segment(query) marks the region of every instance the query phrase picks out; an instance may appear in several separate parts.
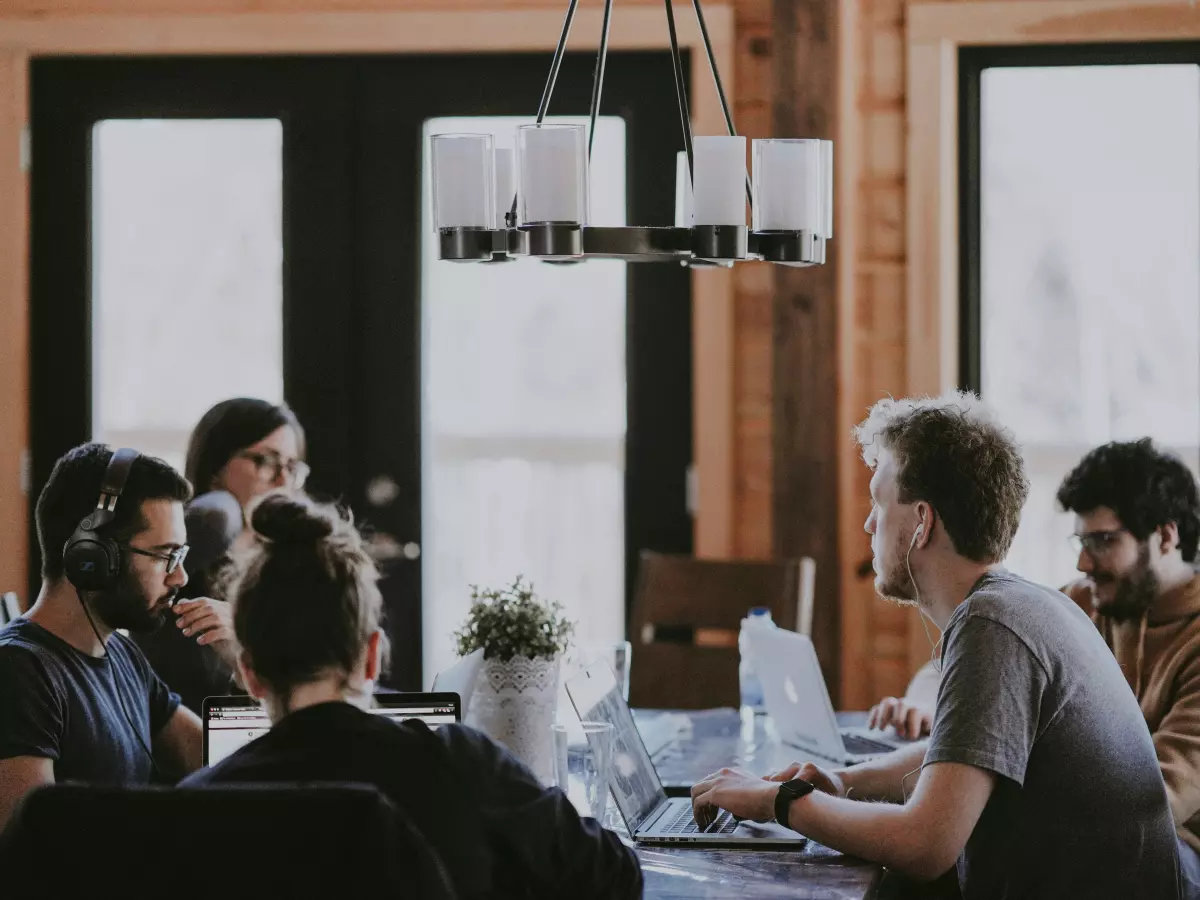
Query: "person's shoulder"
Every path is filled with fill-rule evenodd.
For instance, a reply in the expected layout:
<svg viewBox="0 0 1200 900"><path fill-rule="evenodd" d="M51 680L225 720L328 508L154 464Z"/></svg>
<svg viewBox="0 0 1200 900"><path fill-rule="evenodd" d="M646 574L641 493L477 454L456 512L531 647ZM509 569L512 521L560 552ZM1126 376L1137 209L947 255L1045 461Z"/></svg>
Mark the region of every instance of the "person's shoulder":
<svg viewBox="0 0 1200 900"><path fill-rule="evenodd" d="M189 503L185 512L185 521L189 546L189 571L198 572L206 569L226 553L245 527L242 507L233 495L225 491L210 491L199 496Z"/></svg>
<svg viewBox="0 0 1200 900"><path fill-rule="evenodd" d="M1014 621L1025 622L1059 606L1064 606L1066 599L1060 591L1031 581L1006 570L997 570L987 574L978 582L952 617L952 621L960 621L972 618L984 618L1004 624L1008 624Z"/></svg>
<svg viewBox="0 0 1200 900"><path fill-rule="evenodd" d="M52 664L57 657L56 648L47 633L38 626L23 617L10 623L0 630L0 658L6 667L19 666L31 666L44 667Z"/></svg>

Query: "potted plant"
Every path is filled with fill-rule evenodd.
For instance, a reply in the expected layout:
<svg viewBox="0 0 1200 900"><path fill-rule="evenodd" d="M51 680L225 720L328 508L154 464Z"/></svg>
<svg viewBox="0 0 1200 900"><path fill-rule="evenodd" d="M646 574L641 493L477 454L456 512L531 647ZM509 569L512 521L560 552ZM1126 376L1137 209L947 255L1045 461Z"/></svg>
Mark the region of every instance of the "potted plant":
<svg viewBox="0 0 1200 900"><path fill-rule="evenodd" d="M458 655L465 656L482 648L485 660L469 708L468 722L505 745L544 782L552 781L553 767L550 727L555 720L561 657L566 650L575 625L563 617L561 604L537 597L531 584L519 575L511 586L500 589L471 587L472 603L465 623L455 634Z"/></svg>

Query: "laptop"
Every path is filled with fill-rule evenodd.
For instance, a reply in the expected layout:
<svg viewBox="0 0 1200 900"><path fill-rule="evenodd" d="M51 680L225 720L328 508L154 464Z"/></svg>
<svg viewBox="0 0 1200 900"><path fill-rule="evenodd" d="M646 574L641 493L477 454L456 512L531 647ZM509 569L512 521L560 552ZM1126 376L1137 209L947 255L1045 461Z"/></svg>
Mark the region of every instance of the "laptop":
<svg viewBox="0 0 1200 900"><path fill-rule="evenodd" d="M481 648L462 658L454 664L436 675L432 687L433 693L457 693L461 699L461 715L467 716L478 676L484 661L484 650Z"/></svg>
<svg viewBox="0 0 1200 900"><path fill-rule="evenodd" d="M566 690L581 721L607 722L614 726L614 739L610 790L630 836L636 843L681 845L707 849L720 846L762 849L795 849L804 845L806 838L775 823L739 822L724 810L707 829L702 829L694 822L690 798L667 797L612 670L605 661L597 661L566 682Z"/></svg>
<svg viewBox="0 0 1200 900"><path fill-rule="evenodd" d="M839 765L854 764L888 754L909 742L887 737L887 733L865 729L840 729L812 642L808 637L788 630L776 629L752 629L747 632L757 672L762 685L766 708L782 741L826 761Z"/></svg>
<svg viewBox="0 0 1200 900"><path fill-rule="evenodd" d="M203 761L205 766L216 764L241 747L270 730L271 722L264 708L253 697L242 696L218 696L206 698L203 705ZM419 718L432 728L462 720L458 694L448 693L375 693L372 713L399 721L412 718Z"/></svg>

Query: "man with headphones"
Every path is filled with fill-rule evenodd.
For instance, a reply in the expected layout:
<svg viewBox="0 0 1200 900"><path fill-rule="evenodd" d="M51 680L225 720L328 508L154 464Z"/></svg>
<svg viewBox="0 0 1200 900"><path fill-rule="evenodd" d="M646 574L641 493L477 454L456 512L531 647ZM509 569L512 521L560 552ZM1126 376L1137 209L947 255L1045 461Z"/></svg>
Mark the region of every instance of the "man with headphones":
<svg viewBox="0 0 1200 900"><path fill-rule="evenodd" d="M1030 488L1019 446L976 396L956 392L939 398L879 401L855 433L873 475L866 531L871 535L878 594L912 608L939 627L941 678L931 738L869 762L837 770L802 760L769 779L726 768L692 787L694 812L702 825L720 808L756 821L773 819L838 851L886 865L919 880L935 880L954 870L964 899L1020 897L1026 900L1179 898L1180 876L1174 826L1151 735L1120 668L1089 618L1068 597L1002 569Z"/></svg>
<svg viewBox="0 0 1200 900"><path fill-rule="evenodd" d="M65 780L102 784L143 784L153 780L174 780L200 767L202 759L201 723L159 679L137 646L118 630L152 630L169 617L171 605L187 578L182 563L187 553L183 506L192 493L188 482L165 462L124 449L115 452L101 444L86 444L71 451L57 462L36 506L36 522L41 550L43 583L34 606L0 633L0 829L24 795L39 785ZM202 603L188 628L206 632L209 641L227 641L231 634L218 616Z"/></svg>

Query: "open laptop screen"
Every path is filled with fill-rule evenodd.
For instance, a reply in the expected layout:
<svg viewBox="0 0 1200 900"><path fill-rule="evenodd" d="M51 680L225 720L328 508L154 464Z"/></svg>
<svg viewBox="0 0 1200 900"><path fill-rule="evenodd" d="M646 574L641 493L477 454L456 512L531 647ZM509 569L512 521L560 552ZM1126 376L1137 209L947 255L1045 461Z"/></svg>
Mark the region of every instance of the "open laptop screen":
<svg viewBox="0 0 1200 900"><path fill-rule="evenodd" d="M600 661L593 664L568 681L565 687L581 720L611 723L614 729L614 740L610 787L622 815L631 833L665 800L666 796L627 704L607 663Z"/></svg>
<svg viewBox="0 0 1200 900"><path fill-rule="evenodd" d="M240 696L210 697L204 702L204 765L213 765L270 729L271 723L264 709L251 698ZM432 728L461 720L458 695L446 693L400 693L396 694L377 694L371 712L398 721L418 717Z"/></svg>

